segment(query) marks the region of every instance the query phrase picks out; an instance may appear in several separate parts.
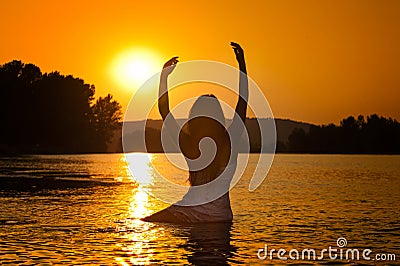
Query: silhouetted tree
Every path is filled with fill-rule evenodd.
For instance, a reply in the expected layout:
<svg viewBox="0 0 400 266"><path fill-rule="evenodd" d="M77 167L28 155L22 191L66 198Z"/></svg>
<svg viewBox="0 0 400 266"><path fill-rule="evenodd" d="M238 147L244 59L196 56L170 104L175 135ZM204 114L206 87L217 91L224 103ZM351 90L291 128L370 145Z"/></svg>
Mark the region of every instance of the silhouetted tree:
<svg viewBox="0 0 400 266"><path fill-rule="evenodd" d="M305 129L299 128L295 128L289 137L289 143L290 151L297 152L304 152L307 150L308 142L308 136L304 130Z"/></svg>
<svg viewBox="0 0 400 266"><path fill-rule="evenodd" d="M95 87L86 83L81 79L62 75L58 72L54 72L42 74L39 67L32 64L25 64L20 61L15 60L0 66L0 119L2 126L0 133L0 151L5 150L18 152L61 153L101 151L105 151L105 146L121 117L120 105L112 99L111 95L99 99L93 106Z"/></svg>
<svg viewBox="0 0 400 266"><path fill-rule="evenodd" d="M356 120L352 115L340 121L340 127L333 124L318 126L312 126L307 134L304 130L295 129L289 137L288 147L288 151L295 152L326 153L400 153L400 123L392 118L385 118L374 114L367 117L367 121L361 114Z"/></svg>
<svg viewBox="0 0 400 266"><path fill-rule="evenodd" d="M120 121L122 116L121 107L119 103L113 99L112 95L108 94L105 98L100 97L92 107L92 116L91 123L93 127L95 132L95 136L99 142L103 144L103 147L97 147L101 150L104 150L106 148L106 144L110 141L113 135L115 130L121 126Z"/></svg>

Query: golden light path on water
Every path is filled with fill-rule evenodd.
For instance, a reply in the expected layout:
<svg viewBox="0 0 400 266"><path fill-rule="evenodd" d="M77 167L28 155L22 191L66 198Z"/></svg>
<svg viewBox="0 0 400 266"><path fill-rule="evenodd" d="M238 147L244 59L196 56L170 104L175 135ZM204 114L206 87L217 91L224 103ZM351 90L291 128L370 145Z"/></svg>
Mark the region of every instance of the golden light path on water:
<svg viewBox="0 0 400 266"><path fill-rule="evenodd" d="M157 251L152 247L151 242L155 242L162 236L164 232L150 223L141 221L140 218L145 217L156 211L157 205L157 201L153 198L151 203L150 200L151 196L143 190L143 186L144 188L154 183L154 170L152 162L155 159L153 154L136 153L134 154L129 154L134 158L127 160L125 156L121 158L127 166L126 170L131 182L138 184L139 181L142 187L136 186L132 191L129 201L128 215L130 218L125 220L119 231L127 233L123 236L128 244L119 246L130 258L116 257L115 260L119 265L148 264L153 260L153 253ZM135 170L136 176L133 176L129 169L129 164L135 163Z"/></svg>
<svg viewBox="0 0 400 266"><path fill-rule="evenodd" d="M145 240L142 234L133 233L135 228L139 226L143 228L144 232L148 230L149 225L137 219L147 216L149 212L148 205L149 195L137 186L132 191L129 202L128 216L135 219L126 219L123 225L117 228L116 231L121 232L130 232L124 236L130 244L124 246L120 246L121 250L125 251L129 258L117 257L115 259L116 263L123 266L138 263L137 258L141 257L140 263L149 263L151 256L151 250L145 246ZM150 162L151 154L144 154L141 156L136 156L136 165L141 166L140 171L141 175L146 180L151 180L151 173L148 164ZM126 170L126 174L129 178L130 182L137 183L129 169L129 162L123 154L121 160L127 165ZM146 249L146 256L140 257L144 249Z"/></svg>

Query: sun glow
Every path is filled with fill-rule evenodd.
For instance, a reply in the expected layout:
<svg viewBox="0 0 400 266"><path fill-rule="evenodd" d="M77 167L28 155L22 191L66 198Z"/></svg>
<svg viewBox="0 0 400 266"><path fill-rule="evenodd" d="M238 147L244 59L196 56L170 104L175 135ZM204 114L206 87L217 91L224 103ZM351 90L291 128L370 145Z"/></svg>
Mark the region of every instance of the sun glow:
<svg viewBox="0 0 400 266"><path fill-rule="evenodd" d="M141 86L147 79L161 70L162 64L159 56L154 52L150 50L144 49L132 49L121 52L119 55L117 55L111 65L110 72L113 79L118 85L124 89L129 90L135 90Z"/></svg>

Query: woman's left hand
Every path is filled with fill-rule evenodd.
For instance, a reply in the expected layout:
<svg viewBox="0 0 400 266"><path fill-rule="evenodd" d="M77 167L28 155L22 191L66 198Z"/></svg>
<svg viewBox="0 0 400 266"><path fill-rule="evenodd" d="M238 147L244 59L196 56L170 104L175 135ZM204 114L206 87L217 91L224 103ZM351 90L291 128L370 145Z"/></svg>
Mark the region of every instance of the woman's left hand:
<svg viewBox="0 0 400 266"><path fill-rule="evenodd" d="M163 67L162 74L167 76L171 74L175 68L177 63L178 63L178 57L173 57L165 63Z"/></svg>

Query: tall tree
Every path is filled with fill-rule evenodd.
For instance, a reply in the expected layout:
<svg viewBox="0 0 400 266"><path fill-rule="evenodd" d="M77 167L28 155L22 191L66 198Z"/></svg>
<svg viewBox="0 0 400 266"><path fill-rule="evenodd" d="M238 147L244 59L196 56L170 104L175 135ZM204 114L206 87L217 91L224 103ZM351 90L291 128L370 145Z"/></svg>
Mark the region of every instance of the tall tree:
<svg viewBox="0 0 400 266"><path fill-rule="evenodd" d="M0 66L0 120L2 127L0 134L0 150L8 150L20 152L59 153L68 153L102 151L106 151L106 146L119 122L121 115L121 107L110 95L99 99L93 104L95 89L94 85L86 84L83 80L70 75L65 76L56 71L49 73L42 74L39 67L32 64L25 64L20 61L15 60Z"/></svg>
<svg viewBox="0 0 400 266"><path fill-rule="evenodd" d="M97 137L98 142L104 145L96 148L103 150L106 148L105 145L110 142L115 130L121 126L121 120L122 114L120 105L117 101L113 100L113 95L109 94L105 97L99 97L96 102L92 107L92 118L91 123L93 126L96 139Z"/></svg>

